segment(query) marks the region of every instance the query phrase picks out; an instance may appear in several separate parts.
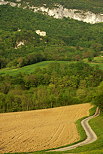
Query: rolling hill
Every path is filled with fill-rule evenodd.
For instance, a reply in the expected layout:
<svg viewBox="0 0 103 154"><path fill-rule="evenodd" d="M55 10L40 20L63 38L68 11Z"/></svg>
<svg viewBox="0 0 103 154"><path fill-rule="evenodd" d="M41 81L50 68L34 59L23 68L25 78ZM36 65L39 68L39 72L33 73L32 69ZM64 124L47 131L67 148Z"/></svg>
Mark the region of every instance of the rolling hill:
<svg viewBox="0 0 103 154"><path fill-rule="evenodd" d="M95 130L98 137L98 140L90 145L70 151L75 153L84 152L99 152L98 147L101 153L103 151L102 132L101 124L103 121L102 111L103 112L103 0L1 0L0 3L0 122L0 130L3 134L0 142L0 152L28 152L61 146L72 143L79 140L79 137L74 123L81 118L88 115L87 111L91 108L90 104L84 104L90 102L100 107L101 115L89 122ZM6 113L8 112L16 112L14 113ZM64 135L66 139L62 139ZM31 110L37 110L35 111L29 111Z"/></svg>

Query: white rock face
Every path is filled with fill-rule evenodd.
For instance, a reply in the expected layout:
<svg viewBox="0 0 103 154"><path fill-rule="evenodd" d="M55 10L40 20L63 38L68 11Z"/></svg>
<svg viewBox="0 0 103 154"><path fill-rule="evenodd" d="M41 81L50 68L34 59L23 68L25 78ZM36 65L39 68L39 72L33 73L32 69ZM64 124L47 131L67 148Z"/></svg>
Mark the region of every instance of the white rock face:
<svg viewBox="0 0 103 154"><path fill-rule="evenodd" d="M0 0L0 5L5 5L9 4L10 5L13 7L21 7L24 9L29 9L33 11L34 12L43 12L41 13L46 14L53 17L57 19L61 19L65 17L65 18L69 18L85 22L93 24L103 22L103 14L96 14L92 12L88 11L87 12L82 10L73 9L69 9L65 8L61 5L57 4L55 4L55 8L50 9L46 7L46 4L45 4L41 7L30 6L29 2L25 2L25 6L23 7L21 5L21 0L16 0L17 3L7 1L3 0Z"/></svg>
<svg viewBox="0 0 103 154"><path fill-rule="evenodd" d="M39 35L44 37L45 35L46 37L46 32L44 31L36 30L35 32Z"/></svg>
<svg viewBox="0 0 103 154"><path fill-rule="evenodd" d="M17 6L17 4L13 2L3 1L5 0L0 0L0 5L7 5L8 4L12 6L13 7Z"/></svg>
<svg viewBox="0 0 103 154"><path fill-rule="evenodd" d="M0 0L0 5L4 5L8 4L8 2L3 0Z"/></svg>
<svg viewBox="0 0 103 154"><path fill-rule="evenodd" d="M25 41L23 40L24 41L17 42L16 45L15 49L17 49L24 45L25 45Z"/></svg>
<svg viewBox="0 0 103 154"><path fill-rule="evenodd" d="M62 19L63 17L68 18L69 16L69 18L85 22L93 24L103 22L103 14L95 14L91 12L90 11L86 12L82 10L73 9L69 9L63 8L64 7L60 5L58 8L50 9L43 6L44 7L29 7L29 8L34 10L34 12L39 12L37 11L43 12L43 13L58 19Z"/></svg>

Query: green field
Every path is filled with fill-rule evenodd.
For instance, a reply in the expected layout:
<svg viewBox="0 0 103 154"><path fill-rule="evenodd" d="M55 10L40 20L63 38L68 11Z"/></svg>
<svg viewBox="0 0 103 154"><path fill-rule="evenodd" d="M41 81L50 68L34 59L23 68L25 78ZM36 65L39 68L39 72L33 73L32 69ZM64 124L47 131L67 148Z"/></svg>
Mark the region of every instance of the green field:
<svg viewBox="0 0 103 154"><path fill-rule="evenodd" d="M103 63L103 57L101 56L97 57L94 57L94 60L92 60L98 63Z"/></svg>
<svg viewBox="0 0 103 154"><path fill-rule="evenodd" d="M91 62L93 63L88 63L92 66L99 66L99 68L103 70L103 63L95 63Z"/></svg>
<svg viewBox="0 0 103 154"><path fill-rule="evenodd" d="M10 75L14 75L12 76L16 75L20 73L29 74L34 72L37 68L42 68L40 69L47 67L48 65L49 64L54 62L56 61L44 61L42 62L41 62L34 64L23 67L22 68L10 69L9 68L3 69L0 70L0 75L5 75L3 74L8 75L9 74ZM71 62L68 61L58 61L56 62L62 63L66 63L67 64Z"/></svg>
<svg viewBox="0 0 103 154"><path fill-rule="evenodd" d="M7 68L3 69L0 70L0 75L13 75L14 76L20 73L29 74L34 72L37 68L42 68L40 69L47 67L48 65L49 64L55 62L57 61L55 61L45 61L41 62L34 64L22 67L22 68L11 69ZM103 69L103 63L96 63L90 62L89 64L92 66L97 66L95 65L99 66L100 69ZM72 62L73 61L58 61L56 62L61 63L63 63L68 64Z"/></svg>
<svg viewBox="0 0 103 154"><path fill-rule="evenodd" d="M0 71L0 75L5 75L3 74L8 75L9 74L10 75L14 75L12 76L19 74L20 73L29 74L34 72L37 68L42 68L40 69L47 67L47 65L55 61L45 61L43 62L42 62L30 65L20 68L12 69L7 68L5 69L1 69Z"/></svg>
<svg viewBox="0 0 103 154"><path fill-rule="evenodd" d="M99 66L99 68L103 70L103 57L99 56L98 57L94 57L92 61L90 62L88 62L88 58L84 59L83 61L91 65L92 66L97 66L95 65Z"/></svg>
<svg viewBox="0 0 103 154"><path fill-rule="evenodd" d="M8 74L11 75L15 75L19 73L27 73L25 74L33 73L34 72L36 68L43 68L47 66L48 64L52 62L53 61L46 61L42 62L30 65L20 68L12 69L7 68L5 69L1 69L0 72L1 75L5 74L8 75Z"/></svg>
<svg viewBox="0 0 103 154"><path fill-rule="evenodd" d="M103 154L103 150L92 150L92 151L81 152L78 154Z"/></svg>

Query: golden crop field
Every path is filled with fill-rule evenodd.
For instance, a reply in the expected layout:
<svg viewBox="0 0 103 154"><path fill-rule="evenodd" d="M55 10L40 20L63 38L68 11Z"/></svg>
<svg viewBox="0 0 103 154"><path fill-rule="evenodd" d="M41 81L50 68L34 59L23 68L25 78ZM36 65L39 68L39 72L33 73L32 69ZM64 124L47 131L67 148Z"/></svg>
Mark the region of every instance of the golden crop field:
<svg viewBox="0 0 103 154"><path fill-rule="evenodd" d="M79 136L76 127L75 122L79 119L85 116L89 116L89 110L91 106L88 102L87 104L83 104L67 106L50 109L39 110L31 111L20 112L12 113L8 113L0 114L0 135L1 133L0 142L0 153L13 152L26 152L35 151L52 148L58 147L69 144L75 142L79 140Z"/></svg>

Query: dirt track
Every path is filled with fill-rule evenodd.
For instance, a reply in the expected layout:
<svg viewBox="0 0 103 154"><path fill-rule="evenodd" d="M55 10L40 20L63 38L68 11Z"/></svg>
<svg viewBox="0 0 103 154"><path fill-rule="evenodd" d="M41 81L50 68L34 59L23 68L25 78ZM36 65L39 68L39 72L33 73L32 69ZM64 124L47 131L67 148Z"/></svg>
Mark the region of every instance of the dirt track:
<svg viewBox="0 0 103 154"><path fill-rule="evenodd" d="M78 143L71 146L66 147L53 150L50 151L65 151L77 148L77 147L85 145L92 143L97 140L97 137L95 133L92 129L88 123L89 120L99 115L100 113L99 109L98 107L94 115L86 118L87 119L85 119L81 121L81 124L84 129L86 133L87 137L84 141Z"/></svg>
<svg viewBox="0 0 103 154"><path fill-rule="evenodd" d="M88 112L92 105L88 104L82 104L80 105L76 105L51 109L40 110L23 112L14 113L10 113L0 114L0 135L1 133L0 142L0 153L13 152L25 152L36 151L45 149L54 148L65 145L75 142L79 140L79 135L78 135L76 127L75 122L82 117L90 115L89 114L89 112Z"/></svg>

